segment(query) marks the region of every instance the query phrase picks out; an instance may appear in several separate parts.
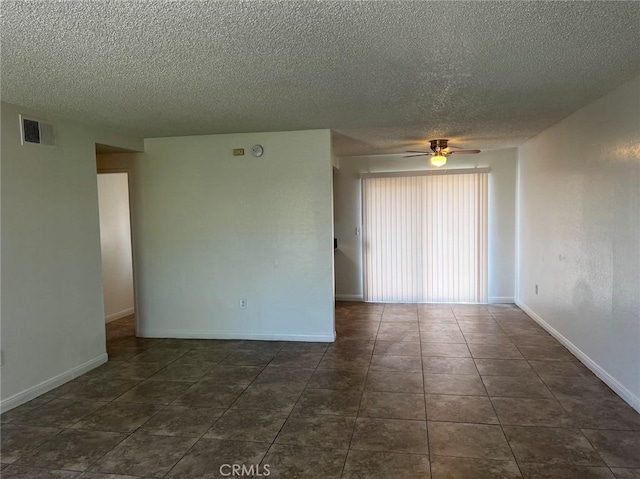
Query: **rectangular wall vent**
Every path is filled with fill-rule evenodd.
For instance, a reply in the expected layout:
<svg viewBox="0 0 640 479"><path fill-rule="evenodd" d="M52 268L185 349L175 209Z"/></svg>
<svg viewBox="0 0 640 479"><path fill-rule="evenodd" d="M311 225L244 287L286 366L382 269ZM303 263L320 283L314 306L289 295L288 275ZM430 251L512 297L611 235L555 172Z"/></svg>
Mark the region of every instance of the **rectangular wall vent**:
<svg viewBox="0 0 640 479"><path fill-rule="evenodd" d="M54 125L37 119L24 117L23 115L19 115L20 122L21 140L21 145L37 145L51 148L55 148L55 132Z"/></svg>

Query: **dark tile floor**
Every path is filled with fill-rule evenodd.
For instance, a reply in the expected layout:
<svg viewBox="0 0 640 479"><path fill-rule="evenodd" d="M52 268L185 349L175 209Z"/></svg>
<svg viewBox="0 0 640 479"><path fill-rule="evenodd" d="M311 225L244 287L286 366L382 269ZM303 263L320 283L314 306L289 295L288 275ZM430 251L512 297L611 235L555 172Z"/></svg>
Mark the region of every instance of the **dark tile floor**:
<svg viewBox="0 0 640 479"><path fill-rule="evenodd" d="M337 342L333 344L244 341L150 339L134 338L132 317L108 325L108 363L2 416L2 478L112 478L142 477L213 478L232 471L223 464L258 465L273 478L465 478L640 478L640 416L521 311L513 306L384 305L340 302L336 307Z"/></svg>

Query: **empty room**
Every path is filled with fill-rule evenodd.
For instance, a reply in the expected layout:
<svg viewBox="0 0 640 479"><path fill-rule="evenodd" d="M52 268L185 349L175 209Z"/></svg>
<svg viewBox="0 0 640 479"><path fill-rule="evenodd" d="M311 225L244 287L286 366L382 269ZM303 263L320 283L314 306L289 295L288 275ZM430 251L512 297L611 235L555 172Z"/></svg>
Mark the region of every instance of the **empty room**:
<svg viewBox="0 0 640 479"><path fill-rule="evenodd" d="M0 477L96 479L270 477L288 479L640 479L640 1L173 1L159 0L2 1L0 6L1 179L0 282Z"/></svg>

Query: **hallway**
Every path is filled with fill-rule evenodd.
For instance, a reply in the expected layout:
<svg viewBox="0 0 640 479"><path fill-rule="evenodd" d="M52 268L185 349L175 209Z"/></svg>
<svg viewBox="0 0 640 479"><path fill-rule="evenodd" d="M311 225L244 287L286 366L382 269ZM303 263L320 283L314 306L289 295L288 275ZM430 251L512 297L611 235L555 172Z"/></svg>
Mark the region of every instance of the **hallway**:
<svg viewBox="0 0 640 479"><path fill-rule="evenodd" d="M110 362L2 416L2 477L106 477L96 473L144 477L217 477L223 464L255 465L254 474L268 466L270 477L289 478L626 478L640 478L640 416L517 307L506 305L491 306L340 303L336 304L336 343L316 343L159 339L135 338L133 316L107 324Z"/></svg>

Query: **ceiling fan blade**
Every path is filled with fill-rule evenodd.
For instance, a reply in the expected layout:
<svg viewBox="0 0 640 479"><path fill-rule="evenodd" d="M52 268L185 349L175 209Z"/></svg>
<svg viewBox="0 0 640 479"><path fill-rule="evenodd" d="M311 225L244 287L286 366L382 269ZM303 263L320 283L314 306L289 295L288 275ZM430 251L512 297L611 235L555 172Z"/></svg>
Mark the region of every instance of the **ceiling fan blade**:
<svg viewBox="0 0 640 479"><path fill-rule="evenodd" d="M449 154L476 154L481 152L481 150L458 150L454 151L450 151Z"/></svg>
<svg viewBox="0 0 640 479"><path fill-rule="evenodd" d="M408 150L405 152L410 153L417 153L430 154L431 152L422 151Z"/></svg>
<svg viewBox="0 0 640 479"><path fill-rule="evenodd" d="M402 158L407 158L423 156L429 156L432 154L428 153L420 153L422 154L417 154L405 156Z"/></svg>

